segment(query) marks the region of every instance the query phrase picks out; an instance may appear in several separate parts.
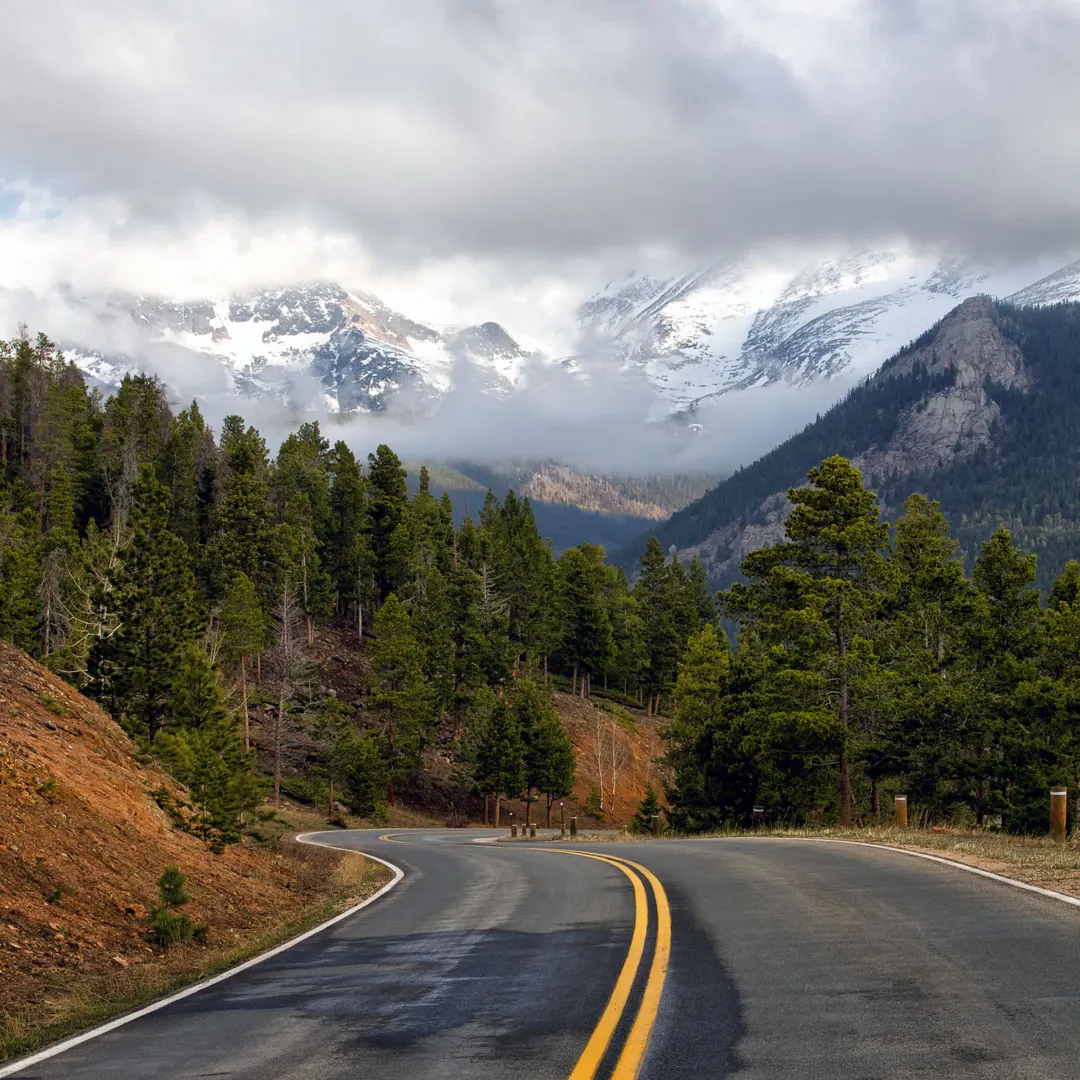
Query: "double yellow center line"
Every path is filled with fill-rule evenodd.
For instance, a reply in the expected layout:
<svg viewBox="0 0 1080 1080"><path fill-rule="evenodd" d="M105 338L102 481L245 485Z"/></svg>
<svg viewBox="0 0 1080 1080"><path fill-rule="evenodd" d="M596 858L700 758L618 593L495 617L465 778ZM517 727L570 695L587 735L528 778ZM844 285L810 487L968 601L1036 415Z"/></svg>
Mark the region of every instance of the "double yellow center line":
<svg viewBox="0 0 1080 1080"><path fill-rule="evenodd" d="M591 1080L595 1077L628 1004L644 956L649 920L649 908L645 885L649 886L653 895L657 922L653 954L640 1004L611 1076L611 1080L635 1080L640 1070L657 1016L670 957L671 941L671 914L665 890L653 873L640 864L615 856L554 848L556 853L573 855L606 863L620 870L631 881L635 899L635 924L629 948L614 989L600 1019L568 1080Z"/></svg>

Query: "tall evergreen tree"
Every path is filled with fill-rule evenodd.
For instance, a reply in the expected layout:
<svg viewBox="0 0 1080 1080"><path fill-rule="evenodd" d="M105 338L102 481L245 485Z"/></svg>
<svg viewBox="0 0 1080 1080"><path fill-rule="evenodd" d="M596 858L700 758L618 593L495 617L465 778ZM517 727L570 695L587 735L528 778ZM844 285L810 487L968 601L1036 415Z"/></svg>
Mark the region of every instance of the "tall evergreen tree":
<svg viewBox="0 0 1080 1080"><path fill-rule="evenodd" d="M514 712L505 698L499 698L495 703L478 743L476 758L476 780L481 793L495 796L495 827L500 825L501 801L503 797L512 797L520 793L524 785L524 748Z"/></svg>
<svg viewBox="0 0 1080 1080"><path fill-rule="evenodd" d="M853 693L865 687L878 673L876 656L866 631L882 595L887 527L880 519L875 495L864 488L859 471L843 458L835 455L810 471L808 487L789 490L788 497L794 508L785 523L786 541L748 555L741 568L750 585L737 584L724 596L728 613L749 622L765 640L790 651L784 662L790 680L800 668L811 677L803 682L806 688L815 683L809 704L822 720L827 714L834 722L833 744L838 755L840 821L846 826L852 823L853 797L852 777Z"/></svg>
<svg viewBox="0 0 1080 1080"><path fill-rule="evenodd" d="M375 454L368 455L368 476L370 531L377 599L381 600L401 588L407 582L413 543L411 534L406 472L396 454L387 445L380 445Z"/></svg>
<svg viewBox="0 0 1080 1080"><path fill-rule="evenodd" d="M372 675L372 706L381 714L388 771L387 803L395 805L394 785L419 765L421 753L433 737L436 718L432 688L424 674L424 653L412 630L407 610L392 592L374 617L374 640L370 652Z"/></svg>
<svg viewBox="0 0 1080 1080"><path fill-rule="evenodd" d="M169 494L156 478L154 466L143 463L133 493L131 541L122 554L122 563L109 603L122 617L115 634L97 643L94 691L132 733L153 739L171 719L177 677L185 647L194 639L200 624L193 577L186 546L167 529Z"/></svg>
<svg viewBox="0 0 1080 1080"><path fill-rule="evenodd" d="M573 786L576 760L574 748L548 692L529 679L522 678L515 681L511 700L513 713L522 743L523 786L526 797L526 827L531 823L531 810L534 791L546 797L546 822L549 829L552 800L569 794Z"/></svg>

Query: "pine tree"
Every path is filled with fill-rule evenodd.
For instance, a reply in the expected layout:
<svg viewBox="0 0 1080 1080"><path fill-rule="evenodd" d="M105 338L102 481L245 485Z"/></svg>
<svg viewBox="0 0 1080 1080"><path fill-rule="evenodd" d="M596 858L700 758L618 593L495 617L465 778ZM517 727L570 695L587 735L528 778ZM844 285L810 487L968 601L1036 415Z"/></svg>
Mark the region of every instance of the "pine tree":
<svg viewBox="0 0 1080 1080"><path fill-rule="evenodd" d="M670 690L675 678L678 658L685 641L681 636L685 628L678 603L673 603L673 593L677 587L659 542L651 536L641 560L641 572L634 590L643 627L644 671L644 688L648 698L647 709L649 713L659 708L659 695Z"/></svg>
<svg viewBox="0 0 1080 1080"><path fill-rule="evenodd" d="M266 618L251 581L243 572L237 572L226 593L220 612L220 628L227 652L231 659L239 665L241 684L241 712L245 752L250 749L250 733L248 703L247 670L251 657L261 652L266 645L267 633Z"/></svg>
<svg viewBox="0 0 1080 1080"><path fill-rule="evenodd" d="M376 818L382 816L387 780L386 764L383 755L381 741L374 732L350 732L338 745L336 752L337 767L344 779L346 787L346 797L350 810L357 815Z"/></svg>
<svg viewBox="0 0 1080 1080"><path fill-rule="evenodd" d="M123 620L111 637L97 642L94 690L132 733L153 739L171 719L176 678L184 651L198 631L199 613L186 545L168 530L168 495L149 464L142 465L133 493L132 539L124 550L111 604Z"/></svg>
<svg viewBox="0 0 1080 1080"><path fill-rule="evenodd" d="M786 732L769 731L769 721L750 712L751 701L737 699L731 656L726 638L710 623L691 636L680 664L675 690L675 717L661 732L667 746L663 761L671 771L672 781L668 787L669 819L679 827L691 830L735 824L745 821L759 792L761 780L761 748L759 740L771 748Z"/></svg>
<svg viewBox="0 0 1080 1080"><path fill-rule="evenodd" d="M501 798L519 795L524 785L524 746L514 713L505 698L499 698L495 703L478 743L476 754L476 781L482 794L495 796L495 827L500 825Z"/></svg>
<svg viewBox="0 0 1080 1080"><path fill-rule="evenodd" d="M424 674L424 654L412 631L407 610L392 592L376 614L374 622L374 640L370 651L372 678L372 705L382 716L385 751L388 764L387 803L394 805L394 785L420 764L420 754L433 737L436 718L433 692Z"/></svg>
<svg viewBox="0 0 1080 1080"><path fill-rule="evenodd" d="M363 607L373 602L372 587L373 561L367 534L369 529L366 484L363 474L354 454L344 442L338 441L329 456L329 467L332 479L330 495L330 527L327 548L328 568L335 587L341 614L353 611L359 638L363 632Z"/></svg>
<svg viewBox="0 0 1080 1080"><path fill-rule="evenodd" d="M186 915L178 910L191 900L186 890L186 879L177 866L171 865L166 868L158 882L160 904L150 915L150 939L167 950L175 945L192 938L200 928L193 925Z"/></svg>
<svg viewBox="0 0 1080 1080"><path fill-rule="evenodd" d="M199 645L190 645L185 651L178 679L173 714L174 729L160 734L155 744L155 751L174 776L188 787L198 812L196 831L216 851L240 839L240 816L258 802L258 788L241 747L240 737L224 706L217 674L204 650Z"/></svg>
<svg viewBox="0 0 1080 1080"><path fill-rule="evenodd" d="M809 487L788 490L788 498L794 507L785 524L786 542L749 554L741 566L751 585L736 584L724 597L728 612L750 622L766 641L787 644L789 651L782 680L790 682L800 668L811 677L803 682L815 725L829 714L834 720L833 742L839 759L839 805L841 825L851 825L854 793L852 783L853 693L878 676L877 658L866 632L882 597L887 526L881 522L875 495L864 488L859 472L847 460L834 455L809 472Z"/></svg>
<svg viewBox="0 0 1080 1080"><path fill-rule="evenodd" d="M408 496L405 471L396 455L387 445L380 445L375 454L368 455L368 476L370 531L377 601L400 589L407 580L413 545L410 529Z"/></svg>
<svg viewBox="0 0 1080 1080"><path fill-rule="evenodd" d="M562 617L561 651L567 663L573 667L575 676L581 674L581 697L587 697L591 675L604 671L611 664L615 653L611 622L605 598L605 579L602 548L589 544L582 544L564 552L558 561L558 600Z"/></svg>
<svg viewBox="0 0 1080 1080"><path fill-rule="evenodd" d="M511 702L514 717L523 744L523 785L526 797L526 827L531 823L531 809L534 791L546 797L547 825L550 829L551 806L554 799L568 795L573 787L576 759L574 748L548 692L529 679L522 678L515 681Z"/></svg>
<svg viewBox="0 0 1080 1080"><path fill-rule="evenodd" d="M654 818L660 817L662 810L654 788L651 784L646 784L644 796L639 805L630 826L630 832L641 835L648 834L652 832Z"/></svg>

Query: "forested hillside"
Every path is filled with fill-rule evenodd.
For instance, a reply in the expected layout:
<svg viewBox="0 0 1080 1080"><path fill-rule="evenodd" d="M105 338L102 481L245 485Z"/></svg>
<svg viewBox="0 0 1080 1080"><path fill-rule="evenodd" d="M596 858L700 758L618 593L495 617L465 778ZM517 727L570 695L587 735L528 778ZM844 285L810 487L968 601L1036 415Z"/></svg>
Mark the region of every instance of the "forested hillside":
<svg viewBox="0 0 1080 1080"><path fill-rule="evenodd" d="M667 761L674 774L669 794L676 823L694 830L748 822L753 806L764 806L768 820L793 824L888 820L893 794L907 794L916 821L1003 826L1013 830L1045 830L1049 786L1066 784L1075 795L1080 759L1080 563L1069 561L1043 606L1035 586L1037 557L1021 550L1001 527L980 548L968 577L939 506L918 494L910 496L892 530L852 463L836 455L810 470L809 485L788 492L792 508L781 539L748 555L741 565L743 580L719 596L722 613L740 625L736 651L710 626L691 636L679 667L675 719L667 730Z"/></svg>
<svg viewBox="0 0 1080 1080"><path fill-rule="evenodd" d="M713 581L723 584L737 576L739 560L755 547L779 538L785 509L783 491L802 482L811 467L831 453L854 459L888 511L896 513L913 491L930 491L941 502L969 564L999 524L1007 524L1017 541L1040 555L1039 584L1045 591L1066 563L1080 548L1080 304L1069 303L1043 307L1017 307L984 299L970 300L887 362L878 373L800 433L750 466L738 472L653 531L663 545L702 555ZM630 568L645 546L643 539L622 550L617 561Z"/></svg>
<svg viewBox="0 0 1080 1080"><path fill-rule="evenodd" d="M430 795L433 768L458 807L479 795L561 797L574 785L573 750L544 685L555 675L582 697L601 690L652 711L673 686L679 653L689 634L715 616L702 568L652 559L634 590L594 544L571 546L558 557L538 532L528 499L490 494L458 525L448 495L435 499L423 468L410 495L406 472L389 446L376 447L363 461L341 440L331 446L316 424L304 424L272 456L259 432L234 415L213 433L194 404L174 415L160 384L150 377L128 377L108 401L88 392L78 371L43 337L6 343L0 352L0 633L105 706L131 735L190 789L207 842L218 848L236 839L241 812L268 791L343 802L356 813L376 816L387 803ZM340 650L319 648L321 628L333 628Z"/></svg>

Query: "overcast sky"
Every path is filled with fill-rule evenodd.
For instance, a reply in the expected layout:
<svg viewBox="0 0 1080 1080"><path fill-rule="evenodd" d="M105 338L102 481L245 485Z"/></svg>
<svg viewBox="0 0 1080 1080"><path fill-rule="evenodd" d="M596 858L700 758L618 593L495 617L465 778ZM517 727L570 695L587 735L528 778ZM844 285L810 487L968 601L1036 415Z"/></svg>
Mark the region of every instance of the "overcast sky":
<svg viewBox="0 0 1080 1080"><path fill-rule="evenodd" d="M1080 0L304 0L7 0L0 48L0 285L35 285L59 278L193 294L274 279L332 277L380 292L412 314L435 320L490 317L527 333L557 319L603 278L658 261L672 266L777 242L875 242L898 237L990 256L1068 249L1080 241Z"/></svg>

